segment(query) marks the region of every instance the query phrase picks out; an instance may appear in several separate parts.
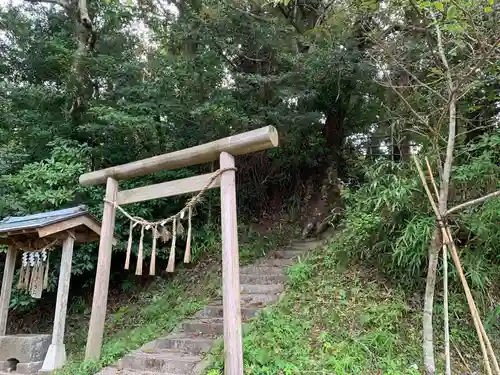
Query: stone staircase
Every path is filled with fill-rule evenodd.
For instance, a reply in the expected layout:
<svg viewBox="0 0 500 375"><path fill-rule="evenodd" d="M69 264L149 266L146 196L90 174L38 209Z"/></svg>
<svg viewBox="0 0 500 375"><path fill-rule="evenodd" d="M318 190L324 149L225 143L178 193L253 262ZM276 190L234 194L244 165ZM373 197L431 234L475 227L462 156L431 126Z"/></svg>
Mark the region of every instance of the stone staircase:
<svg viewBox="0 0 500 375"><path fill-rule="evenodd" d="M148 343L139 349L126 355L115 366L103 368L97 375L200 375L209 364L204 357L211 349L216 339L223 335L223 313L222 300L213 302L197 313L190 319L183 322L171 333L166 336ZM240 267L241 306L242 322L247 321L258 314L261 309L270 304L277 302L284 289L285 279L285 268L293 264L309 250L317 247L322 244L322 240L309 240L294 243L286 249L276 250L252 265Z"/></svg>

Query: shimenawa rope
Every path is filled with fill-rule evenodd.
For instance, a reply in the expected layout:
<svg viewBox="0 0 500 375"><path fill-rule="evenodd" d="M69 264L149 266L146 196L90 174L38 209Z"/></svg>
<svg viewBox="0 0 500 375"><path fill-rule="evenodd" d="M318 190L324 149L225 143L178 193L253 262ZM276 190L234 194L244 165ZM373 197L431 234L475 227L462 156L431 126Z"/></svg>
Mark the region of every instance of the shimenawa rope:
<svg viewBox="0 0 500 375"><path fill-rule="evenodd" d="M193 209L200 202L202 197L207 190L220 175L227 171L237 171L235 167L223 168L215 171L209 181L199 193L188 201L184 208L177 213L167 218L156 221L150 221L138 216L133 216L115 202L104 199L105 202L111 204L115 207L126 217L130 220L129 236L125 264L124 268L129 270L132 244L133 228L138 225L142 226L138 252L138 259L136 269L136 275L142 275L143 245L144 231L152 229L153 234L153 238L150 269L150 275L155 275L156 247L157 238L161 237L165 243L170 237L172 240L168 264L166 271L173 272L175 264L175 254L176 238L177 234L182 232L182 228L181 221L188 212L188 228L184 260L185 264L191 262L191 238L192 230L191 221ZM163 228L168 223L172 223L172 235ZM162 227L162 234L158 230L158 226Z"/></svg>

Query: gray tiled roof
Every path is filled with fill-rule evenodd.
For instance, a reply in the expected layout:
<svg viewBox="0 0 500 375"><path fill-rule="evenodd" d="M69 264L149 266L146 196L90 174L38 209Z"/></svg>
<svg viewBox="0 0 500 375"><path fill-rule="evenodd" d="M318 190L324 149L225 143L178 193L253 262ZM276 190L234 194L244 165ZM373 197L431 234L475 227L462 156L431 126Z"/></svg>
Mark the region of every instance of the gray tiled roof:
<svg viewBox="0 0 500 375"><path fill-rule="evenodd" d="M35 229L39 228L62 221L87 214L87 208L84 204L76 207L59 210L40 213L25 216L15 217L7 217L0 221L0 233L2 233L19 230L30 229Z"/></svg>

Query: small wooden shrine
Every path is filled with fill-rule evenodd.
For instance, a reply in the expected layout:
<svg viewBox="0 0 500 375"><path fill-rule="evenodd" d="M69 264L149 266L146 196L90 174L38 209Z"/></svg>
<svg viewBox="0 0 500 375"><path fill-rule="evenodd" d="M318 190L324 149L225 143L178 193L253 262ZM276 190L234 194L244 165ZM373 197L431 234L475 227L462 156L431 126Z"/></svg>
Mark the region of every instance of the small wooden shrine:
<svg viewBox="0 0 500 375"><path fill-rule="evenodd" d="M74 242L89 242L99 240L101 228L98 220L88 213L85 206L76 207L20 217L8 217L0 221L0 245L6 245L8 249L6 257L0 296L0 371L23 373L50 372L61 367L66 361L64 336L68 297L70 282ZM43 290L47 288L51 251L62 245L62 252L53 330L52 335L18 335L6 336L6 330L9 305L18 252L22 252L17 287L27 291L35 298L41 298Z"/></svg>

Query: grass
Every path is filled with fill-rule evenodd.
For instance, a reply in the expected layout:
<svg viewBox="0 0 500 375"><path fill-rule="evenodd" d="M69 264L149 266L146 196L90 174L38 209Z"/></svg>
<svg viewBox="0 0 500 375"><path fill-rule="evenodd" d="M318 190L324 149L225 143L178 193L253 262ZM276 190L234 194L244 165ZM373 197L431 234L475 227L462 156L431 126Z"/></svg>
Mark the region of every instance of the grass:
<svg viewBox="0 0 500 375"><path fill-rule="evenodd" d="M171 331L183 320L192 315L212 300L220 297L220 244L218 234L210 237L205 236L204 241L197 242L200 246L194 267L190 268L180 267L170 280L159 278L145 290L137 287L135 292L127 292L131 297L128 303L121 301L116 309L107 315L101 358L97 361L83 361L88 325L88 307L75 305L73 311L79 311L68 318L67 338L68 362L56 375L85 375L94 374L104 367L114 363L126 354ZM276 246L282 239L277 235L262 236L252 232L246 242L239 247L243 262L248 263ZM87 310L86 314L81 312Z"/></svg>
<svg viewBox="0 0 500 375"><path fill-rule="evenodd" d="M87 325L72 332L68 341L69 360L66 366L57 372L58 375L75 375L92 374L104 367L115 362L125 354L138 348L144 344L161 336L173 330L182 320L198 311L212 298L217 296L220 279L217 266L209 264L203 269L206 273L199 279L192 279L193 274L201 270L197 268L190 270L184 270L175 278L169 281L161 281L151 287L149 291L141 295L141 300L122 306L108 316L105 329L104 339L100 361L84 361L83 357L87 331Z"/></svg>
<svg viewBox="0 0 500 375"><path fill-rule="evenodd" d="M341 266L331 248L316 251L314 257L297 264L289 269L289 286L284 297L276 306L266 309L245 328L244 345L244 360L245 374L251 375L332 374L401 374L405 375L420 374L421 364L421 299L391 284L374 269L355 264ZM451 298L451 308L458 313L451 320L453 325L452 339L470 367L476 370L480 369L477 342L462 294L454 294ZM212 366L207 375L222 375L223 363L222 343L218 344L211 354ZM442 344L439 340L442 331L438 305L436 309L436 356L440 373L442 373ZM453 373L465 373L463 364L457 352L453 351L452 360L455 366Z"/></svg>

